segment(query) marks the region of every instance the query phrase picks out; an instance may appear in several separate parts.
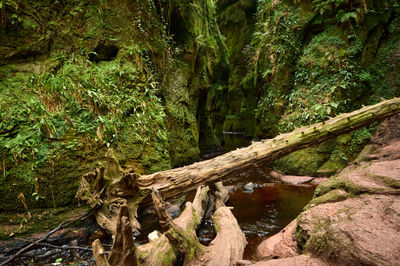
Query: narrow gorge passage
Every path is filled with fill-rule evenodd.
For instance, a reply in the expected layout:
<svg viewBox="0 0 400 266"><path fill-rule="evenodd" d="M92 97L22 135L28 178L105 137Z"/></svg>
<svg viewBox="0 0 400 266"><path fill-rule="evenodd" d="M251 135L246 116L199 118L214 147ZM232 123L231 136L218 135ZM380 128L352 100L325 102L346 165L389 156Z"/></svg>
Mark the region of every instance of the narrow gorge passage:
<svg viewBox="0 0 400 266"><path fill-rule="evenodd" d="M76 0L62 1L0 0L0 265L90 264L103 262L115 265L121 254L129 254L116 266L147 265L200 265L235 266L254 263L291 265L283 259L307 266L312 262L346 265L392 265L399 260L399 157L400 146L386 141L376 142L376 134L391 140L400 140L400 0ZM164 233L158 238L148 241L148 234L156 229ZM86 213L96 213L83 222L77 218ZM361 236L368 236L363 244L355 243ZM330 177L315 188L320 179L312 177ZM197 213L191 212L191 204L200 202L196 207ZM196 189L203 192L199 197L193 197ZM236 187L227 198L229 186ZM101 252L101 244L110 257ZM345 211L350 205L355 212ZM346 229L350 220L354 227Z"/></svg>

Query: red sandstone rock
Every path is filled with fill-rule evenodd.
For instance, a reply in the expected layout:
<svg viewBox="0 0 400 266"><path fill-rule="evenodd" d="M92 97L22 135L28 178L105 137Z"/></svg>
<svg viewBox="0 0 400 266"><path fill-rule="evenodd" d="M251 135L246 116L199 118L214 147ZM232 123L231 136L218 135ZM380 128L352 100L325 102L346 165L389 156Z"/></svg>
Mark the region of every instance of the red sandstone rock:
<svg viewBox="0 0 400 266"><path fill-rule="evenodd" d="M297 225L297 221L293 220L292 222L278 233L269 238L265 240L258 246L257 251L257 256L261 261L263 258L277 256L280 258L292 257L298 255L300 250L299 249L295 237L295 230Z"/></svg>

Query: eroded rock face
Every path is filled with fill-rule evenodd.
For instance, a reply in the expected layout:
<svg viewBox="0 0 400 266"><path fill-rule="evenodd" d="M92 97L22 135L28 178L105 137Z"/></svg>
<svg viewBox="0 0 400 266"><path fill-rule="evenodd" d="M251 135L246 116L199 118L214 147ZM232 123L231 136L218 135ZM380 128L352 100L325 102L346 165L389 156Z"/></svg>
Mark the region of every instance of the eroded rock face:
<svg viewBox="0 0 400 266"><path fill-rule="evenodd" d="M314 258L310 256L306 255L300 255L295 257L294 257L275 260L261 261L254 264L252 265L261 266L286 266L290 265L303 266L316 266L331 265L335 265L333 264L329 264L317 258Z"/></svg>
<svg viewBox="0 0 400 266"><path fill-rule="evenodd" d="M258 246L257 251L257 257L261 260L267 258L292 257L298 255L300 251L296 241L295 232L297 224L297 220L293 220L292 222L278 233L271 237L266 241L264 241Z"/></svg>
<svg viewBox="0 0 400 266"><path fill-rule="evenodd" d="M297 229L297 236L300 243L303 244L304 251L320 256L327 259L347 264L384 265L394 265L400 261L400 199L398 196L380 195L363 195L359 197L348 199L344 201L319 205L303 212L299 218L299 225Z"/></svg>

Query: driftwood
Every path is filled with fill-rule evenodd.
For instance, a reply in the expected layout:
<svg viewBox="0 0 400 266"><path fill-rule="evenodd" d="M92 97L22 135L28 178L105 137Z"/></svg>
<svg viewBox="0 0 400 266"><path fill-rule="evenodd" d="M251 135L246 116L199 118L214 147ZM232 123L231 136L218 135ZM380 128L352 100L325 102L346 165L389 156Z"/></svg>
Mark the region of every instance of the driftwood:
<svg viewBox="0 0 400 266"><path fill-rule="evenodd" d="M122 206L119 211L118 219L117 220L116 233L113 244L112 250L110 255L107 259L104 250L99 240L94 241L92 245L94 257L98 266L106 266L110 265L121 266L136 265L136 257L135 253L136 247L134 243L132 229L132 225L130 224L128 206Z"/></svg>
<svg viewBox="0 0 400 266"><path fill-rule="evenodd" d="M212 217L217 234L214 240L207 246L200 244L196 235L196 230L202 219L207 209L207 204L205 204L205 192L208 191L208 187L200 186L197 191L193 204L187 203L184 211L178 219L172 220L165 208L165 203L158 191L153 190L152 195L154 206L159 217L160 223L167 231L164 234L169 241L179 252L184 257L183 262L184 265L234 265L236 261L242 259L246 243L246 239L229 207L226 207L224 203L228 198L228 191L223 187L222 183L216 183L217 190L215 198L215 202L216 210Z"/></svg>
<svg viewBox="0 0 400 266"><path fill-rule="evenodd" d="M187 166L143 176L139 177L138 182L140 190L150 190L154 188L161 192L164 198L171 198L192 190L204 183L222 179L233 172L253 165L269 163L293 152L349 132L378 120L386 118L400 112L400 98L395 98L371 106L367 106L351 113L345 113L321 123L315 124L307 127L299 128L289 133L282 134L272 139L255 142L247 148L238 149L212 159L200 162Z"/></svg>
<svg viewBox="0 0 400 266"><path fill-rule="evenodd" d="M138 247L136 253L137 259L130 255L130 259L126 258L124 262L116 265L136 265L136 263L142 265L174 265L177 261L177 257L183 257L183 265L235 265L236 261L241 260L243 255L246 244L245 237L238 224L229 207L226 207L224 203L229 197L228 192L223 186L221 182L216 184L217 191L215 197L209 197L210 192L208 186L200 186L197 190L195 198L192 203L187 201L185 209L179 217L173 220L170 216L166 209L166 204L158 191L154 190L152 192L153 203L159 218L161 226L166 230L162 236L152 241L145 245ZM212 218L217 232L215 239L211 242L209 246L205 246L200 243L196 235L196 230L210 206L216 206L216 210ZM122 259L124 254L123 249L128 250L130 254L134 245L132 236L125 232L122 227L118 227L115 242L119 239L126 237L132 240L125 240L123 247L114 244L112 253L119 254L118 258ZM112 254L108 260L105 256L104 250L98 240L93 243L93 250L97 265L105 266L110 265L114 265L111 261ZM209 198L215 199L215 204L209 204ZM126 215L121 221L129 216Z"/></svg>
<svg viewBox="0 0 400 266"><path fill-rule="evenodd" d="M75 222L79 220L84 220L90 217L94 214L94 210L90 210L90 211L79 217L68 222L64 222L60 223L57 227L48 232L47 234L28 245L23 248L6 260L0 263L0 266L6 265L7 264L11 262L29 250L33 247L48 239L50 236L58 231L67 227Z"/></svg>
<svg viewBox="0 0 400 266"><path fill-rule="evenodd" d="M152 192L153 203L160 221L160 225L167 231L159 238L152 241L147 244L138 247L138 258L141 265L173 265L177 259L177 255L186 253L195 252L195 249L201 247L196 235L196 229L200 224L207 209L209 198L209 187L205 186L200 186L197 189L193 202L186 202L185 209L179 217L173 220L172 219L166 210L166 204L157 190ZM185 237L181 238L182 243L177 243L176 238L171 234L176 234L185 235ZM193 249L188 251L183 247L185 244ZM169 230L169 225L173 225L173 230Z"/></svg>
<svg viewBox="0 0 400 266"><path fill-rule="evenodd" d="M105 156L105 163L93 171L89 172L82 177L80 187L76 195L76 197L87 202L92 207L97 209L95 217L98 224L109 233L115 235L118 217L118 212L121 206L128 206L130 217L129 217L134 231L140 230L140 225L137 219L137 208L141 199L139 195L137 183L137 175L132 171L124 171L120 166L118 161L115 156L112 148L109 148Z"/></svg>
<svg viewBox="0 0 400 266"><path fill-rule="evenodd" d="M110 266L110 263L109 263L105 252L103 247L98 239L96 239L92 244L94 258L96 262L96 266Z"/></svg>

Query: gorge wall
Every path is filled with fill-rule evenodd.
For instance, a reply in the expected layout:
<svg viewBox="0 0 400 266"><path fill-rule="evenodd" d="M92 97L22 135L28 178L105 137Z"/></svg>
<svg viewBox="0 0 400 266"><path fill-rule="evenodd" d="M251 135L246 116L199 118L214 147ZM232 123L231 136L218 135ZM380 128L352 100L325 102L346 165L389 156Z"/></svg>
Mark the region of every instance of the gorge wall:
<svg viewBox="0 0 400 266"><path fill-rule="evenodd" d="M200 159L202 154L223 149L228 143L224 132L244 132L247 139L269 138L299 126L321 121L337 114L400 95L400 6L395 0L375 1L370 0L350 1L317 0L311 1L271 0L215 0L81 1L6 1L0 1L0 149L1 187L0 211L23 209L23 204L15 199L23 192L29 207L52 207L72 204L82 174L96 167L103 159L107 147L113 147L117 158L124 168L133 168L140 175L187 164ZM275 168L289 173L304 174L329 174L345 166L360 150L370 137L373 127L368 127L324 144L291 154L275 163Z"/></svg>

